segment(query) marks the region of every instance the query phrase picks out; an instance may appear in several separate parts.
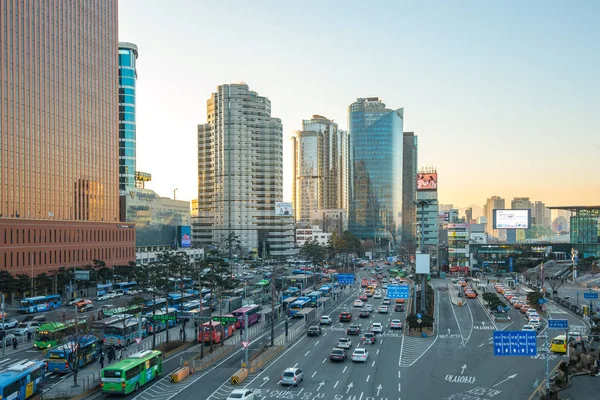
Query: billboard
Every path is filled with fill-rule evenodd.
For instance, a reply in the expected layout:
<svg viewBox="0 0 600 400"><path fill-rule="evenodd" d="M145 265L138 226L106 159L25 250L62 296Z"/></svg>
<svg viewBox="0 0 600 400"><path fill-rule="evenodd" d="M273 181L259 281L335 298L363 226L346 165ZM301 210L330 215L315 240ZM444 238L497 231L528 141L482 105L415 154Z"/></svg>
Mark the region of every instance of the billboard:
<svg viewBox="0 0 600 400"><path fill-rule="evenodd" d="M292 203L288 202L276 202L276 206L275 211L276 216L292 216Z"/></svg>
<svg viewBox="0 0 600 400"><path fill-rule="evenodd" d="M493 229L527 229L530 227L531 215L530 209L493 209Z"/></svg>
<svg viewBox="0 0 600 400"><path fill-rule="evenodd" d="M437 173L417 173L417 190L437 190L438 179L437 178Z"/></svg>
<svg viewBox="0 0 600 400"><path fill-rule="evenodd" d="M419 274L429 274L430 272L430 255L426 253L417 253L416 256L416 273Z"/></svg>
<svg viewBox="0 0 600 400"><path fill-rule="evenodd" d="M178 226L177 229L178 247L184 248L188 248L191 247L191 227L189 226Z"/></svg>

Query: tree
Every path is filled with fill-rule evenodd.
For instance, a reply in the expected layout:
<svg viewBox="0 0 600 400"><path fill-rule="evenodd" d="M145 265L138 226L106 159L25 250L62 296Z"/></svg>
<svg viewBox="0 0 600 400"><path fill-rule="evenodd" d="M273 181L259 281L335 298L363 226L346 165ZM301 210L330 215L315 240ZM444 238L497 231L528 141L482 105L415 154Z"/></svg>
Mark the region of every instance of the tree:
<svg viewBox="0 0 600 400"><path fill-rule="evenodd" d="M310 259L314 263L322 263L324 259L327 252L327 248L319 243L318 240L309 240L304 243L300 250L299 255L306 258Z"/></svg>
<svg viewBox="0 0 600 400"><path fill-rule="evenodd" d="M41 294L46 295L51 292L52 292L52 278L45 273L42 273L35 277L36 289L37 293Z"/></svg>
<svg viewBox="0 0 600 400"><path fill-rule="evenodd" d="M16 277L16 283L17 291L22 295L28 290L30 289L31 285L31 279L28 275L24 274L18 274Z"/></svg>
<svg viewBox="0 0 600 400"><path fill-rule="evenodd" d="M60 341L60 346L65 350L65 354L68 354L68 370L73 373L73 380L74 386L79 386L77 381L80 364L85 364L84 361L89 351L94 351L92 358L95 360L101 350L101 343L99 342L91 348L85 348L83 345L93 338L90 334L91 326L93 322L93 318L89 317L84 320L78 319L73 321L73 325L66 333Z"/></svg>
<svg viewBox="0 0 600 400"><path fill-rule="evenodd" d="M218 251L218 253L221 257L229 259L229 263L232 263L232 258L237 257L242 257L243 249L241 245L241 241L239 235L232 231L228 231L230 232L226 235L221 235L219 241L216 246Z"/></svg>
<svg viewBox="0 0 600 400"><path fill-rule="evenodd" d="M11 273L5 270L0 270L0 292L5 293L11 293L16 291L17 287L17 283L15 279Z"/></svg>
<svg viewBox="0 0 600 400"><path fill-rule="evenodd" d="M550 278L547 284L551 289L553 298L557 294L558 290L565 282L565 280L556 278Z"/></svg>

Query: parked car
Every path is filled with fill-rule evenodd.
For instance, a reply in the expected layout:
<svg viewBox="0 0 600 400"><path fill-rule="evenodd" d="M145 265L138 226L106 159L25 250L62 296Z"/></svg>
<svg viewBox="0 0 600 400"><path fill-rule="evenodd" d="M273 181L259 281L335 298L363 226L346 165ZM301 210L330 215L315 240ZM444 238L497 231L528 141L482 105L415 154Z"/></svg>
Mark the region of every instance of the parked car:
<svg viewBox="0 0 600 400"><path fill-rule="evenodd" d="M0 329L2 330L6 330L15 328L19 325L19 321L13 318L11 318L7 320L6 319L4 323L0 322Z"/></svg>

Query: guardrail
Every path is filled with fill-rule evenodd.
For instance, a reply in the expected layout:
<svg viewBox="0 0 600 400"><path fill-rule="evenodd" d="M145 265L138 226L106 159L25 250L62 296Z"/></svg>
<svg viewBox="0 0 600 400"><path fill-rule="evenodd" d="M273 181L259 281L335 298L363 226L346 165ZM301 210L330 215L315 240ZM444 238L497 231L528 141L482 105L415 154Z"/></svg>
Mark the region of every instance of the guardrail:
<svg viewBox="0 0 600 400"><path fill-rule="evenodd" d="M243 382L248 376L248 369L246 368L240 368L236 373L231 376L230 380L232 385L237 385Z"/></svg>

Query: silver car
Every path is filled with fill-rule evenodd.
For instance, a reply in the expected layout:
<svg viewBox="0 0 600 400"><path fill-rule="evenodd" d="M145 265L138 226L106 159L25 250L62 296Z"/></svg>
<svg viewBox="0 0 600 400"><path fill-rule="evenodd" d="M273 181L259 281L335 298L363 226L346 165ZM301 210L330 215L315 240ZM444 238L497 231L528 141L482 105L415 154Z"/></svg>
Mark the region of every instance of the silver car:
<svg viewBox="0 0 600 400"><path fill-rule="evenodd" d="M292 385L297 386L303 379L303 371L298 368L288 368L284 370L284 371L281 377L280 384L283 385Z"/></svg>

